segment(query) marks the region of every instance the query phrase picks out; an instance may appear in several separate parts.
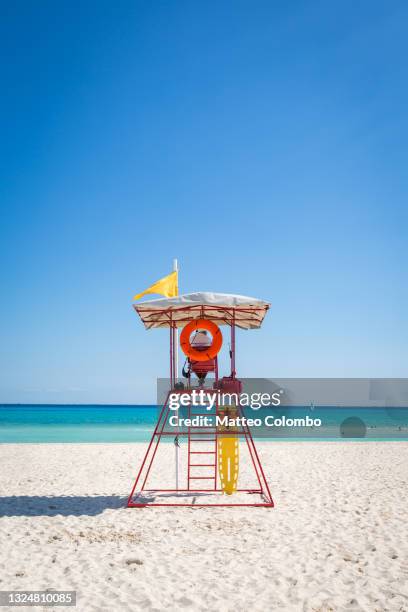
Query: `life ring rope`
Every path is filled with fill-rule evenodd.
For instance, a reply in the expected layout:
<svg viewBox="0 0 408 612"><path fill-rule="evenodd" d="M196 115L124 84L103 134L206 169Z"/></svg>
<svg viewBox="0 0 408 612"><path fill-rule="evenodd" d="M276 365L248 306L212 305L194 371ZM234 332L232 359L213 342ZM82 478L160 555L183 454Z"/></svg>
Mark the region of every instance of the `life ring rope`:
<svg viewBox="0 0 408 612"><path fill-rule="evenodd" d="M182 350L187 357L196 361L205 361L213 359L221 349L223 340L220 328L212 321L205 319L195 319L186 325L183 329L180 335L180 345ZM212 344L207 348L200 350L193 347L190 341L191 333L200 329L208 331L212 336Z"/></svg>

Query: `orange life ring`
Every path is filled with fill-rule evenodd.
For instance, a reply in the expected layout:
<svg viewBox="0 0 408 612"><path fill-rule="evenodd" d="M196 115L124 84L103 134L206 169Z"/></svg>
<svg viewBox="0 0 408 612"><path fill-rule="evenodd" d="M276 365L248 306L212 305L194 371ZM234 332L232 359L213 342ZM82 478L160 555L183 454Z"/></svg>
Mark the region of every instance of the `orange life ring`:
<svg viewBox="0 0 408 612"><path fill-rule="evenodd" d="M186 356L196 361L206 361L212 359L217 355L221 348L223 340L221 330L214 322L204 319L195 319L186 325L183 329L180 335L180 346ZM194 349L190 342L190 337L191 333L199 329L203 329L208 331L213 336L212 344L207 348L203 350Z"/></svg>

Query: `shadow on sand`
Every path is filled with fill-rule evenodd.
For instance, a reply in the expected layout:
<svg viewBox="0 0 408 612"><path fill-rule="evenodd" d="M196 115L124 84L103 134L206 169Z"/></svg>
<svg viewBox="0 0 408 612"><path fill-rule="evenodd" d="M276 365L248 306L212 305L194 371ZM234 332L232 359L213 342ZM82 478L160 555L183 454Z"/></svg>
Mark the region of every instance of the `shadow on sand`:
<svg viewBox="0 0 408 612"><path fill-rule="evenodd" d="M81 515L93 516L97 515L108 509L115 509L126 508L127 497L121 496L99 496L0 496L0 517L9 516L55 516L59 515L68 516L83 516Z"/></svg>

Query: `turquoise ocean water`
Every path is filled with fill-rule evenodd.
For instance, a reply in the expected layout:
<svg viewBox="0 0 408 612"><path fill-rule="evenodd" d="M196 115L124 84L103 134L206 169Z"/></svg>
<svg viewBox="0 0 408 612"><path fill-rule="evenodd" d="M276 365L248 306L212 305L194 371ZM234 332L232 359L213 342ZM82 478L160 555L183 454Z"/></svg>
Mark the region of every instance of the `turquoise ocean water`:
<svg viewBox="0 0 408 612"><path fill-rule="evenodd" d="M0 443L11 442L15 443L34 442L136 442L149 440L159 414L157 406L88 405L0 405Z"/></svg>
<svg viewBox="0 0 408 612"><path fill-rule="evenodd" d="M159 407L152 405L16 405L0 405L0 443L57 442L147 442L150 438L159 414ZM366 430L364 436L364 440L408 440L408 408L348 408L318 407L312 411L308 408L288 408L277 410L275 416L280 417L284 414L289 418L300 418L307 414L322 421L323 428L303 429L299 437L299 429L283 427L279 429L253 428L253 435L258 438L270 439L273 433L273 439L340 439L339 431L345 420L350 418L357 419L365 424ZM248 410L245 415L252 418L266 416L261 411Z"/></svg>

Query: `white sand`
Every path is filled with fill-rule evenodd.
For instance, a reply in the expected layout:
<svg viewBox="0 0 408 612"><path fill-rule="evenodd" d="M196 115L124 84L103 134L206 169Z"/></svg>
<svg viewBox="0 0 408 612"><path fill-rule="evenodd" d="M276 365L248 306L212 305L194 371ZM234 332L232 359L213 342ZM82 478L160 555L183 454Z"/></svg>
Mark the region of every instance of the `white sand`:
<svg viewBox="0 0 408 612"><path fill-rule="evenodd" d="M169 610L259 611L326 610L408 611L408 443L345 442L293 443L280 442L259 444L276 505L275 509L226 508L126 509L124 505L145 445L135 444L88 445L84 444L0 445L0 590L21 589L75 589L78 593L77 611Z"/></svg>

